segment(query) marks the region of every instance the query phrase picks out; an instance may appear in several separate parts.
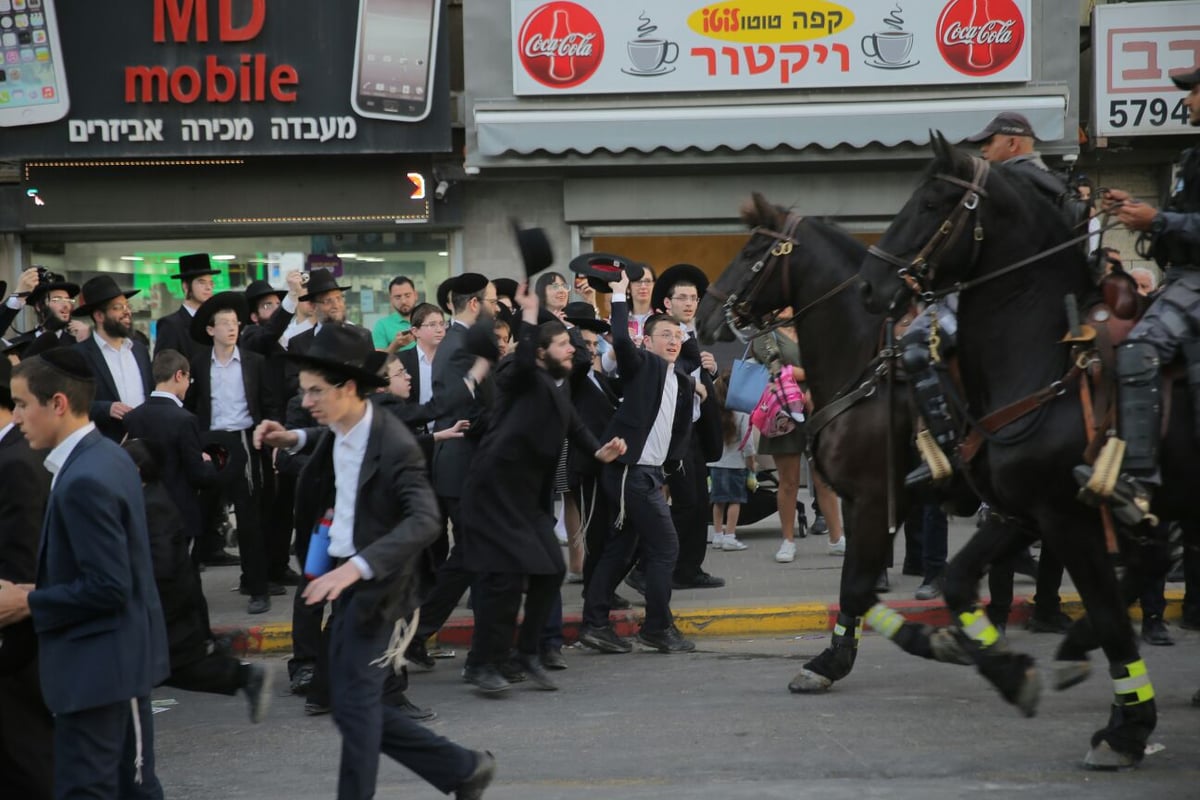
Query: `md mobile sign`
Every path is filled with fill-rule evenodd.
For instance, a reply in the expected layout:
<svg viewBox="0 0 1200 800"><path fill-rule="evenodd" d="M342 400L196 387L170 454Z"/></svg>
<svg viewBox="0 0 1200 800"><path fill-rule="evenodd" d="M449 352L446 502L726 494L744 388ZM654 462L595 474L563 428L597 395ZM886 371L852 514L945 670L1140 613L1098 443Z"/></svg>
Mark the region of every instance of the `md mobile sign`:
<svg viewBox="0 0 1200 800"><path fill-rule="evenodd" d="M294 0L141 0L117 5L89 0L0 0L0 152L0 157L24 159L62 157L215 156L413 152L443 152L450 149L446 40L440 21L444 0Z"/></svg>

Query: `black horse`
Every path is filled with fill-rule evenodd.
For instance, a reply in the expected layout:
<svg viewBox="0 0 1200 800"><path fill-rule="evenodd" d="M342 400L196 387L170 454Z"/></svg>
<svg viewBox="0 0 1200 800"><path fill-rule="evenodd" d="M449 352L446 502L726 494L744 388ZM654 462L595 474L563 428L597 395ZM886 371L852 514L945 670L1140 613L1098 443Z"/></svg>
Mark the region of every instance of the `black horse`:
<svg viewBox="0 0 1200 800"><path fill-rule="evenodd" d="M1061 342L1069 326L1064 297L1085 298L1095 289L1080 249L1069 244L1073 234L1057 210L1017 174L956 151L937 133L933 145L935 160L918 188L863 264L861 290L869 311L882 313L908 307L915 291L929 299L960 288L957 352L964 393L962 415L973 420L1037 394L1050 399L992 434L971 465L971 475L986 500L996 508L1040 530L1073 579L1088 612L1067 637L1074 650L1059 659L1086 658L1082 651L1094 642L1104 649L1114 683L1115 698L1108 724L1093 735L1085 765L1103 769L1136 766L1157 720L1154 694L1106 548L1099 512L1078 502L1072 468L1082 461L1087 439L1069 347ZM1035 679L1030 657L1011 652L975 608L971 580L947 581L946 599L970 640L968 648L982 671L1010 701L1017 702L1026 684ZM1185 397L1176 397L1163 461L1165 484L1155 498L1155 511L1166 520L1192 518L1198 512L1186 502L1185 470L1200 459L1193 442Z"/></svg>
<svg viewBox="0 0 1200 800"><path fill-rule="evenodd" d="M826 408L846 401L845 410L833 416L817 435L812 445L816 466L842 501L847 548L841 576L840 610L830 647L806 664L788 685L796 693L825 691L852 671L863 616L911 654L956 663L967 663L952 636L906 620L880 603L874 587L891 554L889 522L904 518L908 501L902 482L908 467L912 415L904 392L897 390L889 401L882 370L888 363L877 356L885 337L886 314L866 312L855 290L858 270L867 247L840 228L820 220L800 218L754 194L742 217L754 231L743 249L705 295L697 315L697 330L702 340L733 339L732 327L751 335L773 324L794 324L815 409L809 425L818 424ZM790 305L795 315L789 320L776 320L775 312ZM895 444L890 471L887 462L889 424ZM889 521L889 477L895 501L895 517Z"/></svg>

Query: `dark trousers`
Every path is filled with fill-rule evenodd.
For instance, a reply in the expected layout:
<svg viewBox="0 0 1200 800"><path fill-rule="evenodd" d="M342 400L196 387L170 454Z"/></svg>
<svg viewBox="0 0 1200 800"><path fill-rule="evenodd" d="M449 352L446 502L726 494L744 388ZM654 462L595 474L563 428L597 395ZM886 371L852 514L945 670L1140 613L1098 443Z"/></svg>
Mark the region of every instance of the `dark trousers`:
<svg viewBox="0 0 1200 800"><path fill-rule="evenodd" d="M708 552L707 531L711 517L707 480L707 466L697 436L693 435L690 440L688 452L681 469L666 478L671 497L670 514L678 539L678 555L674 573L675 579L685 583L694 580L702 570L702 564Z"/></svg>
<svg viewBox="0 0 1200 800"><path fill-rule="evenodd" d="M928 583L941 578L944 574L948 550L948 517L937 504L929 502L914 502L910 508L905 524L906 553L904 563L906 567L919 565L924 582ZM913 559L908 550L910 543L914 544L919 554L919 559Z"/></svg>
<svg viewBox="0 0 1200 800"><path fill-rule="evenodd" d="M1052 553L1048 547L1043 546L1039 555L1033 613L1041 618L1049 618L1061 613L1061 604L1059 593L1064 573L1064 567L1061 561Z"/></svg>
<svg viewBox="0 0 1200 800"><path fill-rule="evenodd" d="M657 634L674 624L670 606L672 579L679 550L678 541L669 510L661 490L664 479L662 467L628 466L614 462L603 467L601 481L612 508L625 511L620 528L615 520L586 592L583 620L590 627L607 626L612 596L639 547L645 571L646 615L642 630Z"/></svg>
<svg viewBox="0 0 1200 800"><path fill-rule="evenodd" d="M4 795L16 798L28 798L32 800L49 800L53 795L54 757L54 719L45 705L40 687L37 658L12 674L0 676L0 774L5 785Z"/></svg>
<svg viewBox="0 0 1200 800"><path fill-rule="evenodd" d="M239 660L222 653L214 652L195 662L174 668L164 684L189 691L229 695L233 695L245 685L246 668Z"/></svg>
<svg viewBox="0 0 1200 800"><path fill-rule="evenodd" d="M230 481L223 491L205 493L202 498L205 532L200 543L202 557L221 547L218 533L226 498L233 503L237 520L238 545L242 571L242 585L251 596L268 595L267 556L259 506L262 484L262 452L249 446L249 476L246 475L246 446L250 431L210 431L203 435L206 442L219 444L227 448L231 455L227 470L233 470Z"/></svg>
<svg viewBox="0 0 1200 800"><path fill-rule="evenodd" d="M384 754L410 769L443 793L450 793L469 776L477 764L472 752L433 733L395 709L381 703L387 670L369 664L386 650L393 627L380 621L365 623L360 618L355 589L351 587L334 603L330 627L330 685L333 716L343 738L337 797L341 800L367 800L374 798L380 753Z"/></svg>
<svg viewBox="0 0 1200 800"><path fill-rule="evenodd" d="M581 475L579 485L573 490L585 524L585 556L582 576L584 591L589 584L602 553L613 519L613 514L607 495L600 486L599 476Z"/></svg>
<svg viewBox="0 0 1200 800"><path fill-rule="evenodd" d="M56 715L54 735L55 758L54 795L57 800L161 800L163 793L155 772L152 713L149 696L137 699L138 715L141 732L141 782L137 783L135 763L138 752L131 702L125 701L72 713Z"/></svg>
<svg viewBox="0 0 1200 800"><path fill-rule="evenodd" d="M1183 618L1190 624L1200 624L1200 525L1188 521L1180 523L1183 537L1183 569L1185 584L1185 593L1182 606Z"/></svg>
<svg viewBox="0 0 1200 800"><path fill-rule="evenodd" d="M268 579L281 580L288 569L294 527L293 510L295 499L295 477L278 474L270 467L272 455L269 451L264 457L263 486L260 505L265 539Z"/></svg>
<svg viewBox="0 0 1200 800"><path fill-rule="evenodd" d="M322 639L322 630L325 608L324 604L308 605L302 595L308 583L307 579L302 579L293 596L292 631L293 654L288 664L289 677L294 678L298 669L303 666L314 666L325 645ZM298 571L303 574L311 534L311 530L296 530L296 556L298 564Z"/></svg>
<svg viewBox="0 0 1200 800"><path fill-rule="evenodd" d="M475 597L476 629L480 635L475 639L483 651L476 663L485 662L499 666L509 659L517 626L523 589L527 586L524 617L517 636L517 651L523 654L537 655L540 651L543 634L563 578L563 574L543 575L528 575L509 573L490 573L480 576L481 597Z"/></svg>
<svg viewBox="0 0 1200 800"><path fill-rule="evenodd" d="M438 569L434 587L421 606L421 613L416 636L417 641L423 641L435 633L442 627L466 592L475 581L476 576L463 567L461 542L462 528L459 524L459 498L442 497L441 501L447 517L452 523L456 540L445 560Z"/></svg>

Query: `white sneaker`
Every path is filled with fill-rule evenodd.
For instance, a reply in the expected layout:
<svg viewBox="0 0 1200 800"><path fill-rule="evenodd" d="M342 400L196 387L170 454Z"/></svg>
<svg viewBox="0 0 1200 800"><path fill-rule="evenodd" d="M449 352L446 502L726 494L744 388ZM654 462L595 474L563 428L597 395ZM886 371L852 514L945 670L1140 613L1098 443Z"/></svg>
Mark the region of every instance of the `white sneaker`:
<svg viewBox="0 0 1200 800"><path fill-rule="evenodd" d="M748 549L748 545L738 540L734 534L725 534L722 549L724 551L740 551Z"/></svg>
<svg viewBox="0 0 1200 800"><path fill-rule="evenodd" d="M715 533L711 535L710 541L713 548L717 550L723 549L725 538L725 534Z"/></svg>
<svg viewBox="0 0 1200 800"><path fill-rule="evenodd" d="M796 548L794 541L790 541L785 539L781 544L779 549L775 555L775 561L779 563L789 563L794 561Z"/></svg>
<svg viewBox="0 0 1200 800"><path fill-rule="evenodd" d="M835 543L832 542L828 544L828 554L832 556L844 556L846 552L846 543L844 536Z"/></svg>

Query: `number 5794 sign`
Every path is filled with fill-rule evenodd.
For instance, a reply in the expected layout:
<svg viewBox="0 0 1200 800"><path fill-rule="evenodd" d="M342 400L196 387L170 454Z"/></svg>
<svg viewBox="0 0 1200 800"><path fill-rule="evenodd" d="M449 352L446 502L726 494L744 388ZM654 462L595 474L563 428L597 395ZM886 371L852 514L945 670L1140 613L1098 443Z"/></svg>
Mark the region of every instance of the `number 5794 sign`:
<svg viewBox="0 0 1200 800"><path fill-rule="evenodd" d="M1093 30L1095 73L1094 132L1100 136L1135 136L1185 133L1189 115L1183 103L1184 94L1171 81L1170 76L1192 71L1200 60L1200 5L1199 1L1126 4L1097 6L1094 11Z"/></svg>

